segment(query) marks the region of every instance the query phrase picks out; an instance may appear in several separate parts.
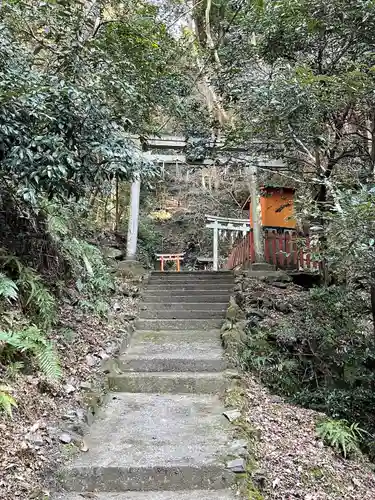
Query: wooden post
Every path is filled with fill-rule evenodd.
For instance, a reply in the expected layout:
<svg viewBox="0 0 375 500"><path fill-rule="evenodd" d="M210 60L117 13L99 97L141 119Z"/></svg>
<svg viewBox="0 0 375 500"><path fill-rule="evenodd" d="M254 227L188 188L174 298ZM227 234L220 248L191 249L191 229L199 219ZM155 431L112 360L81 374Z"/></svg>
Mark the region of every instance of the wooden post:
<svg viewBox="0 0 375 500"><path fill-rule="evenodd" d="M262 217L260 201L257 178L257 165L250 164L246 169L247 178L250 195L251 203L251 208L253 227L253 236L255 256L255 262L258 263L264 262L264 247L262 227Z"/></svg>
<svg viewBox="0 0 375 500"><path fill-rule="evenodd" d="M136 260L137 242L138 232L139 214L140 192L140 181L139 176L136 176L135 180L133 181L131 186L130 201L129 220L128 224L127 245L127 260Z"/></svg>
<svg viewBox="0 0 375 500"><path fill-rule="evenodd" d="M218 270L218 223L216 220L214 224L213 244L213 270L216 271Z"/></svg>

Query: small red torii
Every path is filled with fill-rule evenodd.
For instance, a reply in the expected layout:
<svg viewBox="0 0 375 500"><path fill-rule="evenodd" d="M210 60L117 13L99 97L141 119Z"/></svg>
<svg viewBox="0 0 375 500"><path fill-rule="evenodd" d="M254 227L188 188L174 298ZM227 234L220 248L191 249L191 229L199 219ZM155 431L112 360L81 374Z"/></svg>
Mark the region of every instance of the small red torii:
<svg viewBox="0 0 375 500"><path fill-rule="evenodd" d="M181 265L181 261L183 260L185 253L170 253L168 254L155 254L155 257L156 255L158 261L160 261L161 270L163 273L164 269L164 263L170 261L175 261L176 263L176 272L180 272Z"/></svg>

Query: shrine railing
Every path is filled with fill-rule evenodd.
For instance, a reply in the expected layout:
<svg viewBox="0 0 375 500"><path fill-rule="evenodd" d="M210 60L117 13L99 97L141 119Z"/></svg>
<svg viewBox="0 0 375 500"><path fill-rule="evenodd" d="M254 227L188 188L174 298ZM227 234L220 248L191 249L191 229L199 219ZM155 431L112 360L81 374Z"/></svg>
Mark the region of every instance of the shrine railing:
<svg viewBox="0 0 375 500"><path fill-rule="evenodd" d="M319 262L314 259L314 253L309 236L300 235L294 230L285 229L264 228L264 261L281 269L295 269L318 270L320 266ZM251 229L244 237L237 239L227 260L225 267L228 269L234 269L239 266L245 267L255 262L254 237Z"/></svg>

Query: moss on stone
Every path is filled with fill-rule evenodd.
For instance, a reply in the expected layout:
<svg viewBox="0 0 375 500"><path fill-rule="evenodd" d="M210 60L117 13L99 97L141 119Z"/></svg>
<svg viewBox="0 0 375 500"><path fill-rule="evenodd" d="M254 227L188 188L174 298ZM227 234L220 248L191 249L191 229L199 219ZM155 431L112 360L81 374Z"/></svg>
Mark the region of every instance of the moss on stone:
<svg viewBox="0 0 375 500"><path fill-rule="evenodd" d="M257 434L254 428L250 425L245 416L246 406L245 392L242 383L239 383L235 386L227 391L224 401L226 406L234 407L241 412L241 416L233 422L236 432L238 438L245 439L247 442L247 448L249 455L247 459L247 463L246 472L242 474L237 474L238 483L237 484L237 489L241 496L246 500L264 500L264 497L254 482L252 476L253 472L257 469L257 464L254 457L251 455L251 451L254 447L256 436Z"/></svg>

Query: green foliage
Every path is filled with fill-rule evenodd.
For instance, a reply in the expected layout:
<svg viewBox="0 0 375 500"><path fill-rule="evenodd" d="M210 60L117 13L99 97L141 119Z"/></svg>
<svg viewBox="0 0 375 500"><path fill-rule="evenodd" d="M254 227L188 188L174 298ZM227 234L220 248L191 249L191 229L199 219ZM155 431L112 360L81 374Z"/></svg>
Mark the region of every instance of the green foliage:
<svg viewBox="0 0 375 500"><path fill-rule="evenodd" d="M72 208L63 208L55 206L51 204L46 206L45 209L48 215L48 231L52 238L57 243L63 258L69 266L69 274L75 281L77 289L84 298L85 303L96 303L98 295L101 299L106 299L113 290L114 286L113 278L107 266L104 261L103 255L98 247L89 243L84 239L92 230L88 222L82 222L85 218L86 205L83 203ZM106 308L101 304L97 308L102 314ZM97 306L93 306L94 311Z"/></svg>
<svg viewBox="0 0 375 500"><path fill-rule="evenodd" d="M0 257L1 266L5 269L14 277L14 282L17 287L19 297L21 301L24 310L32 317L34 321L44 329L48 329L56 319L56 300L46 287L43 282L42 278L32 269L24 265L17 257L13 256L4 255Z"/></svg>
<svg viewBox="0 0 375 500"><path fill-rule="evenodd" d="M73 271L73 275L79 277L77 280L77 289L82 292L86 291L89 295L98 294L103 294L107 295L110 290L113 289L113 282L107 267L105 266L101 252L96 246L89 244L83 240L73 239L67 239L62 242L62 250L67 259L71 264Z"/></svg>
<svg viewBox="0 0 375 500"><path fill-rule="evenodd" d="M272 329L257 328L248 333L247 340L241 350L240 356L243 368L257 372L264 383L275 391L288 397L295 403L326 413L334 418L357 422L371 433L375 433L375 422L372 410L375 400L373 387L375 383L375 340L367 321L363 321L364 314L368 313L368 304L360 298L360 294L345 287L331 286L333 287L312 289L309 297L304 305L304 309L280 322ZM370 440L366 440L366 447Z"/></svg>
<svg viewBox="0 0 375 500"><path fill-rule="evenodd" d="M34 358L39 368L49 380L58 380L61 376L61 369L56 351L52 342L46 339L45 335L34 325L23 330L10 332L4 331L0 333L0 342L4 343L2 355L12 360L17 353L31 354Z"/></svg>
<svg viewBox="0 0 375 500"><path fill-rule="evenodd" d="M18 288L16 284L13 280L10 279L2 273L0 273L0 298L7 299L8 301L17 299L18 295Z"/></svg>
<svg viewBox="0 0 375 500"><path fill-rule="evenodd" d="M93 297L93 300L89 301L91 300L84 299L80 301L80 306L82 309L84 311L93 313L98 316L102 317L106 317L108 313L109 307L108 303L106 301L99 299L95 300Z"/></svg>
<svg viewBox="0 0 375 500"><path fill-rule="evenodd" d="M155 257L155 253L160 253L162 246L162 235L158 228L158 223L153 221L148 218L140 219L138 239L139 240L138 249L138 255L140 262L146 266L151 267L152 264Z"/></svg>
<svg viewBox="0 0 375 500"><path fill-rule="evenodd" d="M15 399L10 394L12 390L9 386L1 384L0 385L0 413L2 412L6 414L8 417L12 418L12 408L17 406Z"/></svg>
<svg viewBox="0 0 375 500"><path fill-rule="evenodd" d="M72 196L81 197L89 186L100 186L102 182L115 178L130 179L135 171L148 178L155 174L154 166L143 160L125 135L130 127L138 131L150 113L151 99L169 101L175 94L160 92L162 70L167 81L169 73L165 53L148 38L153 36L162 41L161 34L164 29L164 38L173 42L157 18L157 9L148 12L129 2L130 10L125 13L112 7L112 22L107 24L101 19L98 29L92 30L97 18L94 9L88 13L82 2L69 1L62 3L44 2L42 6L7 3L1 8L0 67L0 125L2 137L0 182L4 182L27 201L35 204L40 194L66 199ZM161 77L150 81L151 68ZM137 34L147 27L145 38ZM126 53L130 42L134 51L130 54ZM136 124L128 116L140 119Z"/></svg>
<svg viewBox="0 0 375 500"><path fill-rule="evenodd" d="M363 438L365 431L360 428L358 424L354 423L350 425L346 420L339 420L327 419L317 425L317 434L324 442L336 450L342 453L345 458L359 451L359 445Z"/></svg>
<svg viewBox="0 0 375 500"><path fill-rule="evenodd" d="M336 203L341 210L326 214L326 221L329 228L328 241L326 255L330 271L337 281L345 282L355 287L359 283L367 286L374 283L375 253L374 241L375 227L375 191L372 183L368 185L363 184L356 189L350 188L336 190Z"/></svg>
<svg viewBox="0 0 375 500"><path fill-rule="evenodd" d="M20 372L24 369L25 365L23 362L19 361L15 361L7 364L5 372L5 378L14 379L18 376Z"/></svg>

